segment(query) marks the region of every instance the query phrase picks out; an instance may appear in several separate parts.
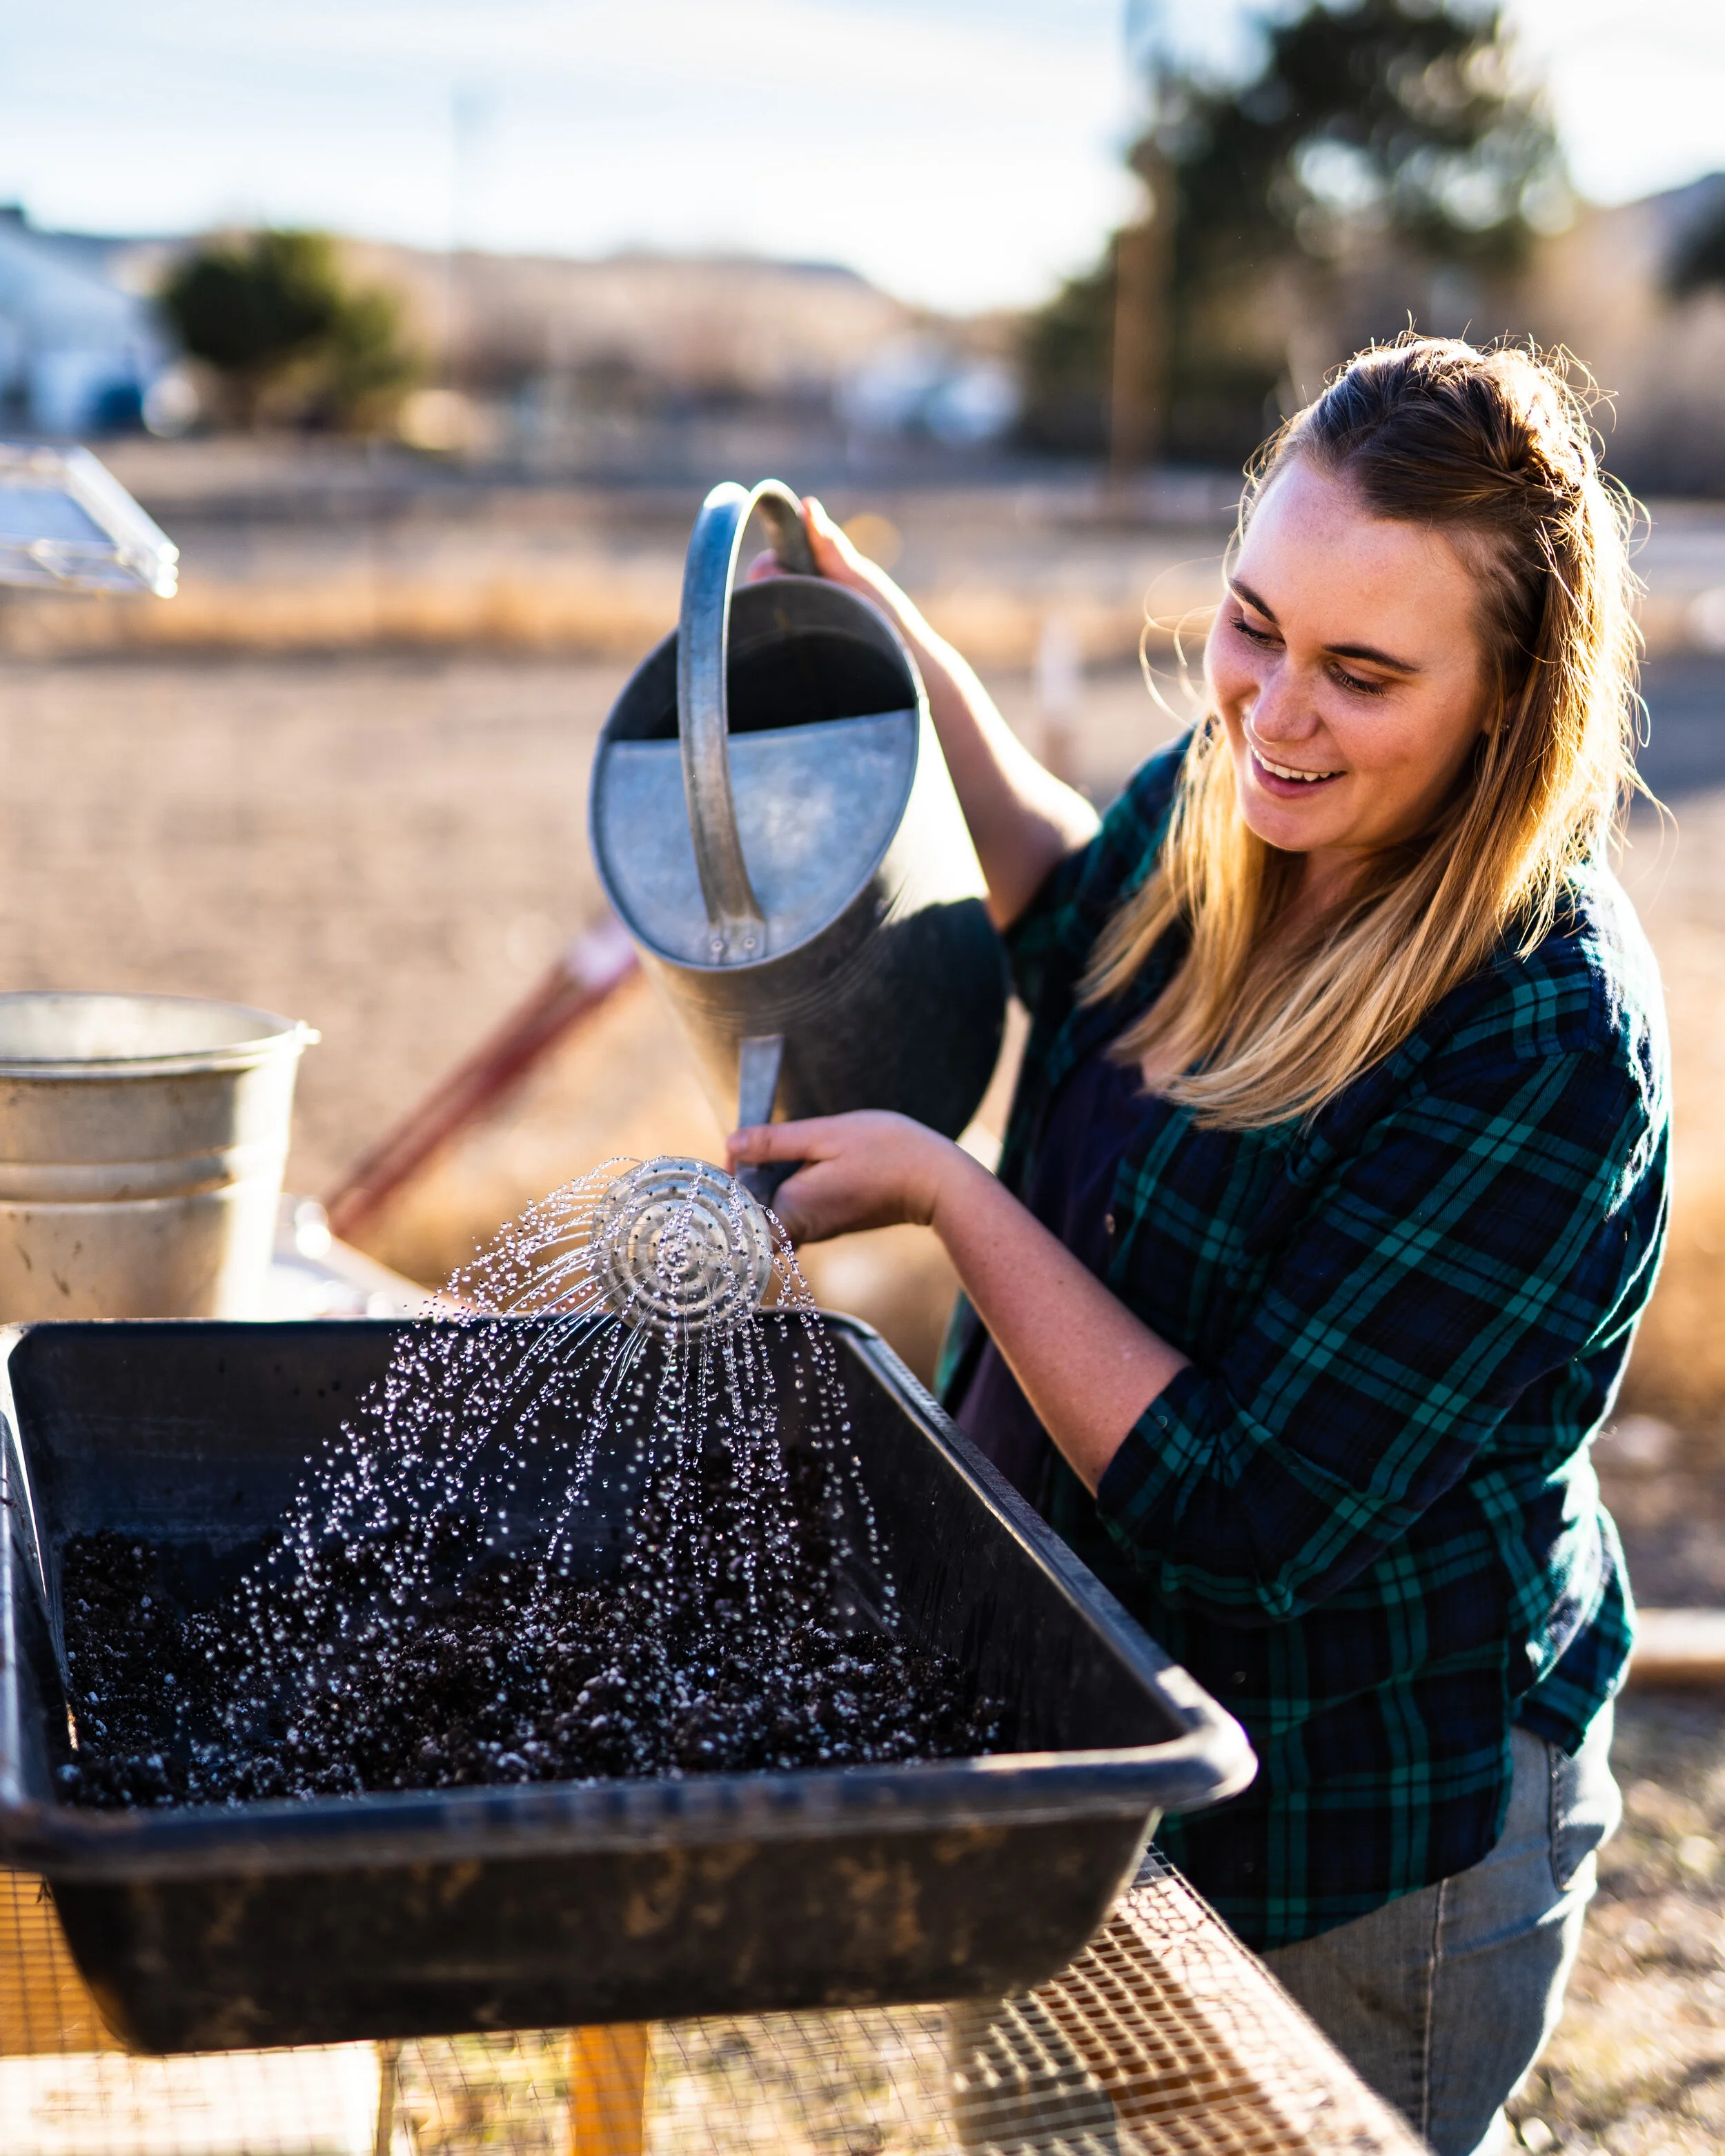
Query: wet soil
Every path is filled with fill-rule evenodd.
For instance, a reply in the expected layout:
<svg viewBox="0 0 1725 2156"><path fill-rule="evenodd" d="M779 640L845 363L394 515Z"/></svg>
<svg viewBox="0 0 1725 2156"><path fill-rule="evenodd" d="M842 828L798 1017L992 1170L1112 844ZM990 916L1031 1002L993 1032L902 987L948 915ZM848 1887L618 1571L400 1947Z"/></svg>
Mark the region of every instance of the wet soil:
<svg viewBox="0 0 1725 2156"><path fill-rule="evenodd" d="M459 1584L401 1609L388 1536L341 1554L325 1579L336 1591L302 1600L278 1589L261 1606L289 1681L261 1696L243 1583L209 1601L192 1595L175 1550L104 1532L73 1541L63 1556L63 1609L78 1753L59 1773L64 1799L99 1808L217 1803L526 1782L831 1767L971 1755L994 1748L997 1719L952 1659L916 1649L876 1626L839 1621L830 1609L778 1619L768 1631L723 1596L670 1601L639 1576L595 1584L556 1578L526 1560L496 1556L452 1527L440 1568Z"/></svg>

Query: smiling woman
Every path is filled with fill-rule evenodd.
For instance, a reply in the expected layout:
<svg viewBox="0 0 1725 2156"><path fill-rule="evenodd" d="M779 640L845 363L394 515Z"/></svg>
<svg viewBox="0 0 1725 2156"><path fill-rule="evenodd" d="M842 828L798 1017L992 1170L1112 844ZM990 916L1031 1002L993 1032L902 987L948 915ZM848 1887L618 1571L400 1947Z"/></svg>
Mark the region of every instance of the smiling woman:
<svg viewBox="0 0 1725 2156"><path fill-rule="evenodd" d="M1250 567L1282 597L1281 613L1248 583L1245 561L1232 573L1211 669L1250 825L1267 844L1307 855L1308 886L1319 861L1347 847L1355 855L1422 829L1451 786L1481 729L1485 687L1472 643L1435 637L1433 619L1452 619L1471 606L1472 575L1447 540L1413 526L1363 519L1347 480L1296 467L1252 526ZM1340 806L1332 793L1321 820L1307 816L1313 788L1349 778L1363 782ZM1344 606L1354 634L1363 625L1394 643L1402 656L1378 644L1346 640L1335 634ZM1315 589L1311 565L1328 557L1346 579L1344 601L1327 578ZM1387 728L1368 706L1398 688L1395 727ZM1299 821L1278 817L1268 803L1300 801ZM1412 603L1412 595L1435 585L1437 608Z"/></svg>
<svg viewBox="0 0 1725 2156"><path fill-rule="evenodd" d="M870 593L913 643L1032 1028L999 1177L905 1119L868 1113L737 1133L735 1158L801 1162L777 1203L799 1239L909 1219L935 1227L967 1291L950 1346L945 1391L962 1425L1167 1648L1240 1716L1261 1762L1255 1787L1213 1812L1166 1825L1163 1845L1368 2076L1445 2156L1481 2148L1554 2020L1616 1798L1606 1754L1631 1624L1620 1550L1587 1457L1614 1396L1665 1233L1668 1106L1660 985L1609 855L1630 784L1633 678L1625 510L1598 475L1585 413L1558 372L1524 353L1416 338L1359 356L1272 444L1254 480L1206 654L1209 714L1189 740L1147 762L1101 825L1010 736L970 670L812 505L809 532L821 570Z"/></svg>
<svg viewBox="0 0 1725 2156"><path fill-rule="evenodd" d="M1091 993L1106 998L1124 985L1178 917L1193 921L1192 948L1168 990L1124 1038L1122 1048L1165 1071L1168 1091L1209 1122L1246 1126L1313 1111L1391 1049L1504 937L1530 952L1552 927L1568 878L1599 854L1615 812L1633 788L1633 634L1624 511L1593 470L1585 417L1566 383L1523 354L1417 340L1360 360L1271 444L1247 493L1241 536L1205 654L1213 715L1183 772L1162 871L1112 920L1091 961Z"/></svg>

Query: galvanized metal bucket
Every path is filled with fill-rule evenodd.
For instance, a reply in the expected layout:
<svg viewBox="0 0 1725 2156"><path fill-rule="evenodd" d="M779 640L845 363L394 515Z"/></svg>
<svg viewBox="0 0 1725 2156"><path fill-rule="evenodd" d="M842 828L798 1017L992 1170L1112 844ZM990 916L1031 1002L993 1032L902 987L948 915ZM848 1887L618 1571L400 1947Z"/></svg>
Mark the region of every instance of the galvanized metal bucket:
<svg viewBox="0 0 1725 2156"><path fill-rule="evenodd" d="M916 663L891 624L861 597L815 576L796 496L770 480L750 491L728 482L710 493L695 524L685 567L680 626L637 670L604 725L596 754L588 811L593 855L606 893L683 1024L706 1087L727 1127L738 1111L739 1075L748 1076L741 1119L764 1121L774 1101L792 1119L871 1106L894 1109L955 1137L980 1104L1000 1047L1008 986L1003 949L985 912L983 877L942 756ZM744 525L757 507L768 521L779 559L801 572L734 588Z"/></svg>
<svg viewBox="0 0 1725 2156"><path fill-rule="evenodd" d="M169 996L40 993L0 995L0 1320L183 1317L248 1317L258 1314L275 1232L299 1054L317 1035L304 1026L249 1007Z"/></svg>

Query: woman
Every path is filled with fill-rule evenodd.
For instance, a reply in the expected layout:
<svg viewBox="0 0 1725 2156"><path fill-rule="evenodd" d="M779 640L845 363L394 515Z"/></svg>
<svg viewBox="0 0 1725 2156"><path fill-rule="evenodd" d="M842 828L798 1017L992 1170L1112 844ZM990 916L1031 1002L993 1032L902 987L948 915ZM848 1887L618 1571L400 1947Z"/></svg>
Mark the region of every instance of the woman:
<svg viewBox="0 0 1725 2156"><path fill-rule="evenodd" d="M1245 1723L1261 1762L1253 1789L1214 1811L1164 1825L1162 1845L1375 2085L1446 2156L1485 2143L1554 2021L1616 1796L1605 1760L1631 1620L1620 1551L1588 1460L1651 1284L1666 1218L1667 1062L1656 970L1605 856L1632 778L1633 635L1622 509L1599 477L1584 413L1558 374L1524 352L1411 338L1360 356L1275 439L1252 481L1204 660L1209 715L1185 742L1147 762L1101 824L1014 739L970 670L811 503L808 519L820 568L886 608L913 646L1033 1027L999 1178L918 1125L873 1112L737 1132L737 1161L803 1160L778 1202L800 1240L906 1219L933 1226L963 1283L946 1390L958 1419L1161 1642Z"/></svg>

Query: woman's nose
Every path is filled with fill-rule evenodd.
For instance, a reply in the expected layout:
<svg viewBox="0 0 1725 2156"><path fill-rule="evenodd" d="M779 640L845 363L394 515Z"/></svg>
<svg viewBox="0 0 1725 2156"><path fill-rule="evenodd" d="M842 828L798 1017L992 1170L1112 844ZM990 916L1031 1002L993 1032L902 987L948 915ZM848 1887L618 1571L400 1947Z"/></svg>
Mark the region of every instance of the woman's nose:
<svg viewBox="0 0 1725 2156"><path fill-rule="evenodd" d="M1263 740L1291 742L1310 737L1319 722L1309 696L1296 674L1284 657L1266 672L1249 711L1252 730Z"/></svg>

